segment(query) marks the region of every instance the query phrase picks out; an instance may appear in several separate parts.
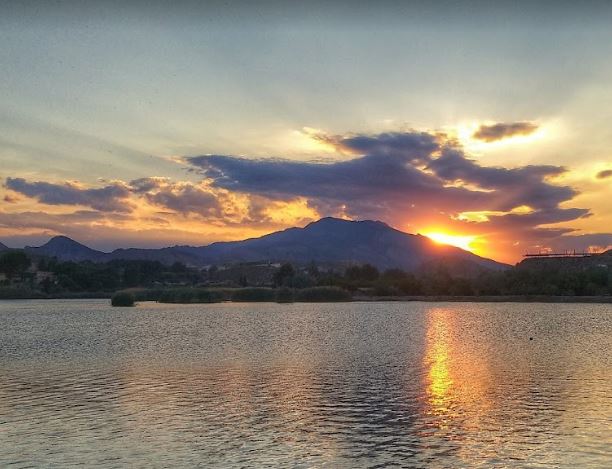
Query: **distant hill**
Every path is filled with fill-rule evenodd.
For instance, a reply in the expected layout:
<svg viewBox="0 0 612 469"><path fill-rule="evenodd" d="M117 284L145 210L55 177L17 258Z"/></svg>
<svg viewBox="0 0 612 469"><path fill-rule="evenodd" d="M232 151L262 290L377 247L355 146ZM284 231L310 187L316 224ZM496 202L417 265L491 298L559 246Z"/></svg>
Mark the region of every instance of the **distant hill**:
<svg viewBox="0 0 612 469"><path fill-rule="evenodd" d="M291 228L256 238L239 241L214 243L202 247L178 246L156 249L118 249L109 253L94 250L63 236L56 237L38 248L29 247L25 249L33 253L57 257L63 260L104 262L114 259L137 259L156 260L169 264L177 261L196 266L262 261L271 262L289 262L304 264L311 262L340 265L369 263L381 269L398 268L412 272L424 264L431 265L447 264L465 272L474 272L484 269L502 270L509 266L484 258L456 247L437 244L425 236L408 234L395 229L380 221L351 221L329 217L309 224L303 228Z"/></svg>
<svg viewBox="0 0 612 469"><path fill-rule="evenodd" d="M7 246L0 242L0 251L4 251L10 249Z"/></svg>
<svg viewBox="0 0 612 469"><path fill-rule="evenodd" d="M92 249L65 236L56 236L40 247L33 247L27 246L23 249L29 253L35 255L39 255L52 257L56 257L61 260L70 261L88 261L100 262L106 260L108 254Z"/></svg>

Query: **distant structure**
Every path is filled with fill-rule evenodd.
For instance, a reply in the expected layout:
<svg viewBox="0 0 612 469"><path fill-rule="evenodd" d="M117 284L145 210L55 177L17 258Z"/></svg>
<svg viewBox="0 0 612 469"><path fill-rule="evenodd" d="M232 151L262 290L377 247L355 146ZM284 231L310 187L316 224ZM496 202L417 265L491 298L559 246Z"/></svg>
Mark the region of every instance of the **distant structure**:
<svg viewBox="0 0 612 469"><path fill-rule="evenodd" d="M566 251L562 253L547 252L543 253L542 252L538 253L528 253L524 254L524 258L581 258L590 257L594 254L590 252L577 252L574 250L572 251Z"/></svg>

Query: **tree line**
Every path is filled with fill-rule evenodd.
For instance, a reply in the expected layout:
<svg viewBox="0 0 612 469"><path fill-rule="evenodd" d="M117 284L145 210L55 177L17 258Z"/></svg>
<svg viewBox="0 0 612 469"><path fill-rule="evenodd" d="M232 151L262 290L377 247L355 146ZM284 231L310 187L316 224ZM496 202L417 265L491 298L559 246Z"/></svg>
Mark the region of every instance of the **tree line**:
<svg viewBox="0 0 612 469"><path fill-rule="evenodd" d="M233 281L226 282L225 287L268 287L299 290L317 287L336 287L357 296L447 296L546 295L575 296L612 294L612 270L609 265L592 265L580 267L562 263L522 264L504 271L484 271L470 277L453 276L443 264L418 272L407 272L397 269L380 270L369 264L348 266L343 270L334 269L322 270L314 262L306 266L297 266L287 263L277 267L269 266L272 271L267 284L252 283L246 275L240 275ZM17 281L45 294L58 295L65 292L108 292L137 287L149 288L156 287L168 288L213 286L220 267L214 266L204 269L190 267L178 262L168 266L157 261L137 260L115 260L105 263L60 261L54 258L37 258L33 261L24 251L11 250L0 254L0 272L5 274L4 287L12 285ZM51 273L38 280L33 270Z"/></svg>

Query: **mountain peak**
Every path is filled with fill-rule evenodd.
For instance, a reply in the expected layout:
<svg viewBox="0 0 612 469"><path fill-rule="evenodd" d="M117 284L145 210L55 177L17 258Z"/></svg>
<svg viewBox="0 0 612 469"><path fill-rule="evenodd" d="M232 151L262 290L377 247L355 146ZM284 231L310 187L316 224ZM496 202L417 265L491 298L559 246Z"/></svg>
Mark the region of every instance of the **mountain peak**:
<svg viewBox="0 0 612 469"><path fill-rule="evenodd" d="M309 223L304 227L307 228L311 226L330 225L348 223L352 220L348 220L329 216L330 217L324 217L318 220Z"/></svg>
<svg viewBox="0 0 612 469"><path fill-rule="evenodd" d="M25 250L35 254L39 254L52 257L57 257L63 260L75 261L90 260L100 260L104 257L104 253L94 250L66 236L60 235L52 238L46 243L39 247L33 247L27 246Z"/></svg>
<svg viewBox="0 0 612 469"><path fill-rule="evenodd" d="M345 227L370 226L375 226L383 228L392 228L385 223L381 221L375 220L352 220L334 217L328 216L330 217L324 217L308 224L303 228L307 229L310 227L322 227L320 226L330 227L347 226Z"/></svg>
<svg viewBox="0 0 612 469"><path fill-rule="evenodd" d="M89 249L84 245L66 236L62 235L52 237L47 243L40 247L61 247L78 246Z"/></svg>

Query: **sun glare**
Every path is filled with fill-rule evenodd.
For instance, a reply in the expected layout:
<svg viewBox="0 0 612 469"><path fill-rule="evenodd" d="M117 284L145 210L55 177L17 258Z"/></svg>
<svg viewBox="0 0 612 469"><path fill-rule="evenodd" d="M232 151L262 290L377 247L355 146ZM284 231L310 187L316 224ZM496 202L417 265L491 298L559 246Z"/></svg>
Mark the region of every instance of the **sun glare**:
<svg viewBox="0 0 612 469"><path fill-rule="evenodd" d="M442 244L451 245L466 250L473 251L474 247L470 244L476 239L476 236L460 235L453 235L445 233L435 232L430 232L428 233L424 233L424 236L428 237L437 243Z"/></svg>

